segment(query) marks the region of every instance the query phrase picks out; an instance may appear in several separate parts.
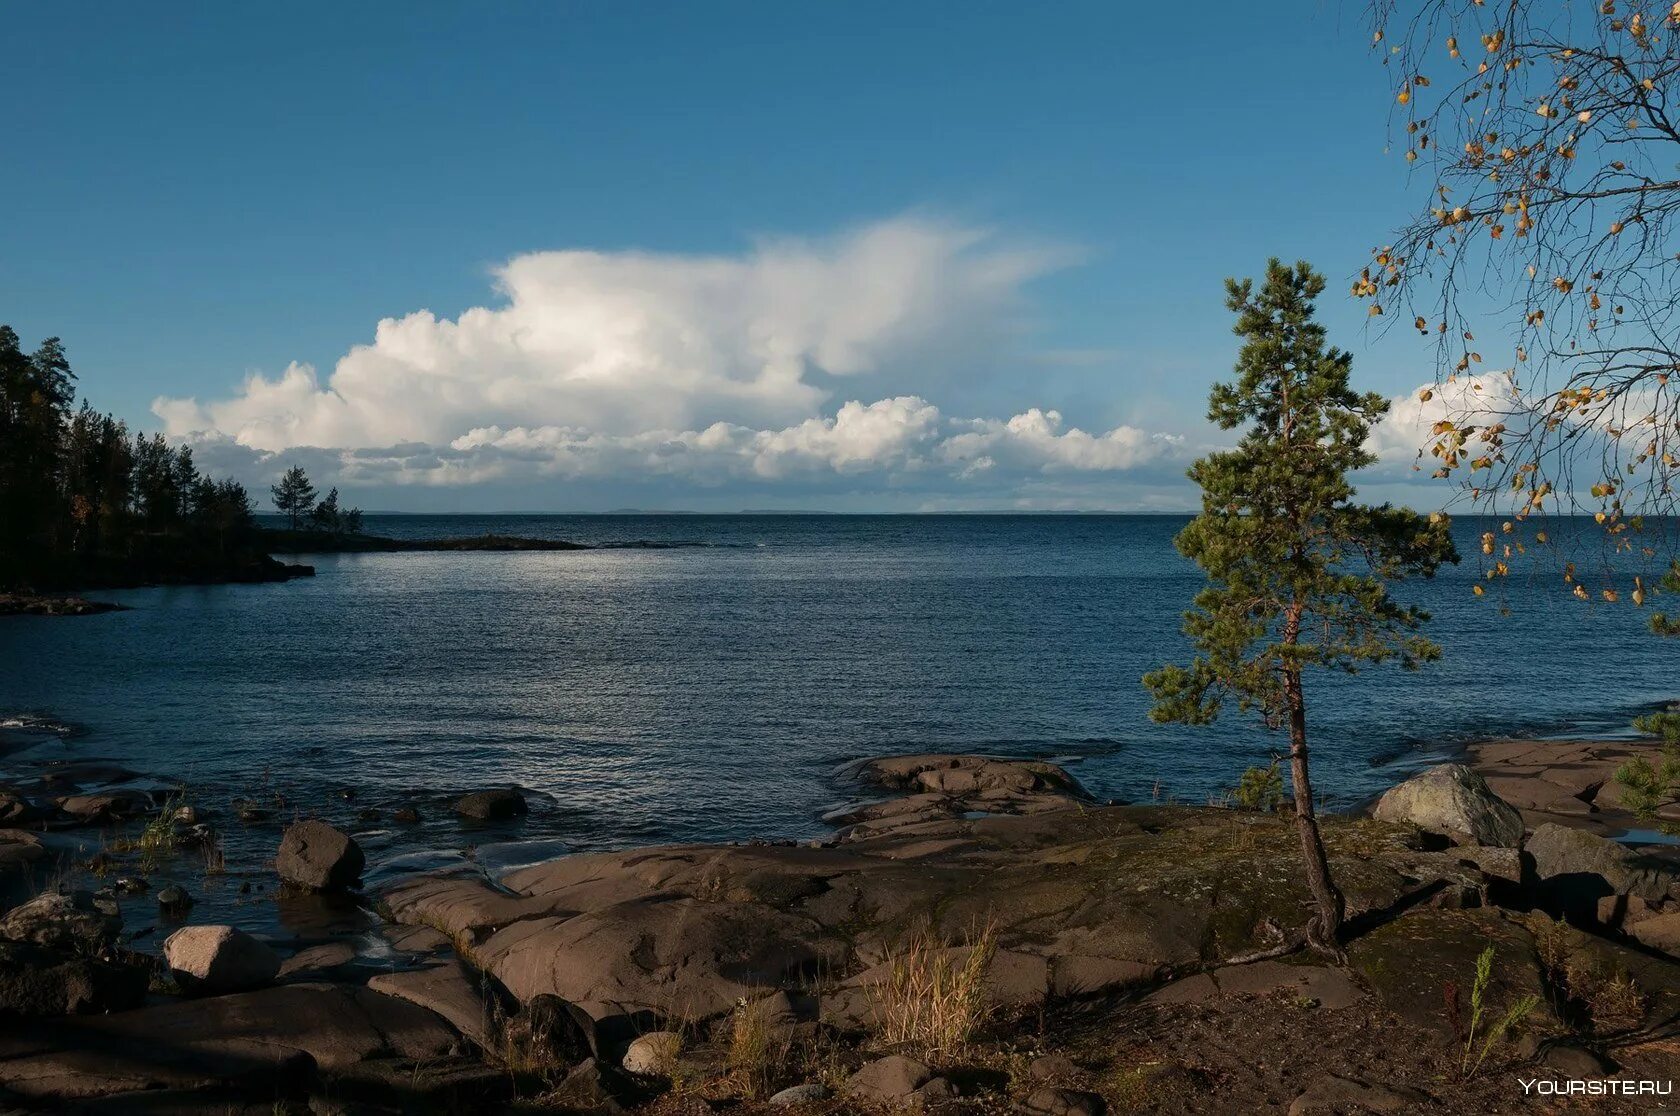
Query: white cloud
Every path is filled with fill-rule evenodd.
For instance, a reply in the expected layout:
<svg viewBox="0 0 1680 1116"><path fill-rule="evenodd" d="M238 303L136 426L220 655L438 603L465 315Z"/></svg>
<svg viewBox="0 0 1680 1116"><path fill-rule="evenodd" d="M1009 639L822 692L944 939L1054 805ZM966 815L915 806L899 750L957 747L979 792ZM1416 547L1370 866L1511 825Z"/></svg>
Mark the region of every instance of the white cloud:
<svg viewBox="0 0 1680 1116"><path fill-rule="evenodd" d="M1493 373L1476 377L1460 377L1448 382L1423 384L1411 392L1392 398L1387 415L1373 428L1366 446L1379 457L1379 467L1403 467L1409 470L1418 463L1419 450L1424 452L1424 461L1431 461L1427 453L1438 437L1432 433L1435 424L1447 419L1461 426L1469 425L1482 427L1501 422L1513 425L1525 412L1524 398L1511 377L1505 373Z"/></svg>
<svg viewBox="0 0 1680 1116"><path fill-rule="evenodd" d="M1153 433L1124 424L1097 436L1075 427L1062 432L1062 416L1058 411L1032 408L1005 421L981 419L967 421L968 431L949 438L939 447L943 459L961 464L971 473L1007 464L1047 472L1066 471L1079 472L1128 470L1176 452L1182 447L1185 439L1176 435Z"/></svg>
<svg viewBox="0 0 1680 1116"><path fill-rule="evenodd" d="M1021 285L1068 260L1065 249L1005 244L983 231L902 218L826 241L770 240L741 257L695 257L628 252L550 251L517 256L495 273L505 305L470 309L451 321L423 311L378 323L374 341L345 355L324 385L311 366L293 364L275 379L253 374L231 400L160 399L152 407L174 437L213 429L256 449L277 450L303 445L361 447L409 441L447 442L474 428L539 421L608 434L700 427L716 422L787 422L812 416L830 395L828 380L882 372L906 385L950 370L933 366L974 354L1006 335Z"/></svg>
<svg viewBox="0 0 1680 1116"><path fill-rule="evenodd" d="M273 378L254 373L226 400L157 399L152 406L168 432L259 484L289 461L305 460L320 481L365 490L584 480L621 491L627 484L664 482L700 487L782 485L803 491L850 484L986 499L1024 482L1041 490L1100 483L1102 477L1162 463L1175 483L1183 458L1181 439L1123 425L1099 434L1065 426L1059 412L1032 407L1009 418L955 418L929 397L961 393L988 367L1032 365L1018 344L1026 283L1072 259L1067 249L1009 242L982 230L905 217L825 240L765 240L738 257L704 257L625 252L551 251L517 256L495 273L502 304L471 309L450 320L422 311L378 323L373 342L350 350L324 382L310 366L294 364ZM868 404L849 393L879 388L883 396Z"/></svg>

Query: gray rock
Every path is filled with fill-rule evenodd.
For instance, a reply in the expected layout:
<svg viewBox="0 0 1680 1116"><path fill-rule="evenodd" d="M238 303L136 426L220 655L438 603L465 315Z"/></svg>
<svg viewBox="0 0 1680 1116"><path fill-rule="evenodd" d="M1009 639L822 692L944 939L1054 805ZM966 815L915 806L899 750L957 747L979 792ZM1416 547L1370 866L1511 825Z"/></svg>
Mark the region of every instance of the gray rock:
<svg viewBox="0 0 1680 1116"><path fill-rule="evenodd" d="M149 795L132 791L117 791L106 793L73 795L60 799L57 804L60 811L71 818L84 823L97 823L123 820L139 816L147 812L152 805Z"/></svg>
<svg viewBox="0 0 1680 1116"><path fill-rule="evenodd" d="M660 1078L670 1078L684 1043L679 1034L669 1031L656 1031L642 1035L631 1042L621 1061L621 1068L633 1075Z"/></svg>
<svg viewBox="0 0 1680 1116"><path fill-rule="evenodd" d="M0 825L28 825L42 820L50 815L48 810L20 794L9 791L0 791Z"/></svg>
<svg viewBox="0 0 1680 1116"><path fill-rule="evenodd" d="M893 1055L866 1064L850 1077L845 1084L845 1092L856 1098L888 1104L902 1102L915 1093L935 1077L929 1067L922 1063L900 1055Z"/></svg>
<svg viewBox="0 0 1680 1116"><path fill-rule="evenodd" d="M827 1086L820 1082L810 1082L784 1089L772 1095L768 1100L768 1105L775 1108L786 1107L809 1102L814 1102L828 1099L832 1095Z"/></svg>
<svg viewBox="0 0 1680 1116"><path fill-rule="evenodd" d="M1627 930L1628 934L1643 945L1676 956L1680 956L1680 909L1648 917L1634 923Z"/></svg>
<svg viewBox="0 0 1680 1116"><path fill-rule="evenodd" d="M952 1100L958 1096L958 1092L954 1084L944 1076L935 1076L925 1083L915 1091L915 1096L919 1102L924 1103Z"/></svg>
<svg viewBox="0 0 1680 1116"><path fill-rule="evenodd" d="M615 1046L622 1047L624 1042L615 1042L611 1023L594 1018L583 1008L551 995L539 995L530 1000L519 1015L505 1025L506 1029L522 1037L530 1049L541 1053L555 1064L575 1065L592 1056L599 1058Z"/></svg>
<svg viewBox="0 0 1680 1116"><path fill-rule="evenodd" d="M461 965L450 963L414 970L379 974L370 979L367 986L371 990L399 998L431 1011L446 1020L460 1032L481 1046L489 1045L493 1025L493 1013L481 990L484 978L464 970Z"/></svg>
<svg viewBox="0 0 1680 1116"><path fill-rule="evenodd" d="M623 1098L630 1094L629 1084L615 1071L590 1058L578 1065L545 1100L551 1104L557 1104L568 1109L599 1113L612 1113L624 1110Z"/></svg>
<svg viewBox="0 0 1680 1116"><path fill-rule="evenodd" d="M175 885L170 885L163 888L157 893L156 898L159 907L166 913L178 915L183 914L190 909L194 902L193 898L185 889Z"/></svg>
<svg viewBox="0 0 1680 1116"><path fill-rule="evenodd" d="M310 947L293 954L282 962L278 974L282 978L289 978L311 973L318 974L352 965L356 960L355 948L347 942L333 941ZM371 981L369 987L375 987Z"/></svg>
<svg viewBox="0 0 1680 1116"><path fill-rule="evenodd" d="M1020 1106L1020 1111L1031 1116L1101 1116L1105 1109L1103 1100L1098 1094L1068 1089L1044 1087L1032 1092Z"/></svg>
<svg viewBox="0 0 1680 1116"><path fill-rule="evenodd" d="M1542 1060L1550 1068L1567 1077L1585 1079L1608 1077L1615 1072L1615 1066L1591 1050L1572 1044L1558 1044L1550 1047L1545 1053Z"/></svg>
<svg viewBox="0 0 1680 1116"><path fill-rule="evenodd" d="M1525 828L1519 811L1493 793L1481 776L1463 764L1445 764L1428 769L1384 793L1372 813L1379 820L1416 826L1424 831L1446 836L1459 843L1510 848L1520 846Z"/></svg>
<svg viewBox="0 0 1680 1116"><path fill-rule="evenodd" d="M461 1037L440 1018L414 1005L355 986L297 984L233 994L182 999L126 1011L61 1020L49 1033L26 1036L0 1024L0 1091L28 1107L62 1104L65 1083L73 1086L77 1100L135 1091L201 1087L207 1082L232 1082L271 1098L285 1095L317 1075L372 1085L386 1083L417 1101L414 1111L460 1111L456 1106L429 1107L417 1093L418 1065L437 1066L458 1048ZM120 1100L107 1111L135 1111ZM481 1074L474 1086L481 1090L489 1082ZM260 1111L268 1112L272 1100L264 1100ZM488 1067L505 1080L505 1071Z"/></svg>
<svg viewBox="0 0 1680 1116"><path fill-rule="evenodd" d="M40 860L46 856L46 849L39 836L26 830L12 829L0 829L0 871L12 868L23 868Z"/></svg>
<svg viewBox="0 0 1680 1116"><path fill-rule="evenodd" d="M1666 897L1670 876L1638 854L1613 841L1585 831L1548 822L1536 828L1524 848L1532 858L1544 905L1567 912L1596 916L1599 900L1611 895L1632 895L1653 903Z"/></svg>
<svg viewBox="0 0 1680 1116"><path fill-rule="evenodd" d="M165 962L182 986L194 991L221 993L250 990L271 983L279 972L282 958L266 944L232 925L188 926L175 932L165 941L163 949Z"/></svg>
<svg viewBox="0 0 1680 1116"><path fill-rule="evenodd" d="M1078 1066L1064 1054L1048 1054L1033 1059L1028 1068L1028 1077L1035 1082L1050 1082L1069 1079L1078 1073Z"/></svg>
<svg viewBox="0 0 1680 1116"><path fill-rule="evenodd" d="M1429 1104L1430 1098L1418 1090L1403 1086L1392 1086L1326 1073L1317 1079L1295 1099L1288 1110L1289 1116L1307 1116L1311 1114L1336 1114L1350 1112L1389 1114L1413 1113Z"/></svg>
<svg viewBox="0 0 1680 1116"><path fill-rule="evenodd" d="M289 883L315 890L342 890L357 884L365 864L363 852L352 838L319 819L296 822L285 830L276 860L276 868L282 879Z"/></svg>
<svg viewBox="0 0 1680 1116"><path fill-rule="evenodd" d="M471 819L485 821L506 820L527 814L528 810L523 794L515 787L469 793L456 801L453 808L456 813Z"/></svg>
<svg viewBox="0 0 1680 1116"><path fill-rule="evenodd" d="M148 983L146 971L137 965L112 963L28 943L0 942L0 1018L104 1013L137 1007L144 1001Z"/></svg>
<svg viewBox="0 0 1680 1116"><path fill-rule="evenodd" d="M86 891L47 892L16 907L0 919L0 939L25 942L86 953L96 953L112 943L121 927L120 919L98 909L93 895Z"/></svg>

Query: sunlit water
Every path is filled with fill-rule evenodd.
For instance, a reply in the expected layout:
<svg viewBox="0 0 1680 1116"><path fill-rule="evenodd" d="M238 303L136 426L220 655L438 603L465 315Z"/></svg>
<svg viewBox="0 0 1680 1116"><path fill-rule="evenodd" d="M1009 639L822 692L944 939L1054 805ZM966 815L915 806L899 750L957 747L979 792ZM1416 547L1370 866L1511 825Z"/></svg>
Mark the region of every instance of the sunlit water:
<svg viewBox="0 0 1680 1116"><path fill-rule="evenodd" d="M419 828L361 823L377 875L461 854L499 865L563 850L666 841L813 836L824 808L856 791L835 772L857 757L916 750L960 750L1067 759L1101 798L1206 800L1281 743L1234 709L1211 729L1151 724L1139 675L1184 653L1178 619L1201 579L1170 545L1181 517L827 517L821 516L373 517L369 532L415 536L506 533L605 543L704 544L536 553L422 553L316 556L317 577L284 584L138 590L104 594L134 610L83 618L0 619L0 714L41 713L79 730L64 740L13 732L13 742L38 745L0 758L1 775L53 757L100 757L191 784L201 803L285 795L284 814L320 813L350 824L359 810L415 803L427 820ZM1557 569L1542 567L1546 589L1517 581L1504 598L1472 596L1473 562L1400 592L1430 607L1445 659L1415 675L1382 668L1355 679L1313 678L1310 696L1318 787L1333 804L1351 804L1477 736L1518 732L1619 732L1638 709L1677 697L1672 668L1680 646L1651 638L1635 609L1584 605L1556 591ZM511 783L531 791L534 812L523 824L473 831L450 818L442 804L465 789ZM230 859L272 854L274 834L230 827ZM518 837L548 840L534 850L496 846ZM1466 524L1460 545L1473 553L1477 532Z"/></svg>

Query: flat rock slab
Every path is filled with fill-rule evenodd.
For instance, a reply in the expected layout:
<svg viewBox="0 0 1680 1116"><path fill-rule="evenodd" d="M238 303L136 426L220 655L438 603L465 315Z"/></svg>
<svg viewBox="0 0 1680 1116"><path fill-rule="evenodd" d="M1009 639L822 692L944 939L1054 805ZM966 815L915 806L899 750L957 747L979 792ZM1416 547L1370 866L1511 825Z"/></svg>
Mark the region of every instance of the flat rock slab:
<svg viewBox="0 0 1680 1116"><path fill-rule="evenodd" d="M1299 923L1308 894L1293 827L1282 817L1192 807L1136 806L943 819L837 845L670 846L569 856L510 872L498 883L457 873L399 880L382 898L400 924L438 928L470 946L471 958L523 1003L542 995L701 1019L728 1012L740 998L774 989L798 991L820 973L843 982L885 962L907 936L926 928L949 947L971 941L977 928L993 926L1000 950L988 981L1003 1002L1026 1005L1050 995L1092 995L1152 983L1172 967L1208 964L1270 944L1269 927ZM1362 819L1325 819L1325 841L1352 916L1390 909L1433 891L1474 895L1489 882L1464 853L1419 850L1412 828ZM1319 999L1339 998L1343 990L1326 987Z"/></svg>
<svg viewBox="0 0 1680 1116"><path fill-rule="evenodd" d="M372 991L395 997L417 1005L445 1019L463 1035L484 1048L489 1044L493 1023L491 1006L482 992L483 977L467 972L459 963L448 963L415 970L379 974L369 980L368 987Z"/></svg>
<svg viewBox="0 0 1680 1116"><path fill-rule="evenodd" d="M1226 997L1283 993L1316 1001L1320 1006L1333 1009L1351 1006L1366 999L1369 993L1348 973L1340 969L1272 961L1262 961L1247 965L1230 966L1191 976L1166 985L1146 998L1151 1002L1164 1004L1207 1003Z"/></svg>
<svg viewBox="0 0 1680 1116"><path fill-rule="evenodd" d="M354 947L347 942L327 942L304 949L284 960L279 966L278 976L289 979L310 974L320 974L329 970L344 968L354 964L357 958Z"/></svg>
<svg viewBox="0 0 1680 1116"><path fill-rule="evenodd" d="M154 1088L195 1088L217 1083L256 1084L294 1079L314 1067L329 1074L354 1077L363 1064L379 1059L420 1062L441 1060L455 1051L461 1041L455 1029L431 1012L403 1000L358 987L300 983L244 993L177 1002L104 1016L39 1022L27 1035L0 1035L0 1087L26 1098L83 1097Z"/></svg>
<svg viewBox="0 0 1680 1116"><path fill-rule="evenodd" d="M1578 741L1508 740L1473 745L1467 751L1467 762L1486 780L1495 793L1520 810L1531 829L1551 820L1605 834L1615 834L1642 825L1625 807L1614 771L1628 759L1643 758L1658 763L1661 748L1656 740ZM1680 804L1670 804L1658 812L1666 820L1680 820Z"/></svg>

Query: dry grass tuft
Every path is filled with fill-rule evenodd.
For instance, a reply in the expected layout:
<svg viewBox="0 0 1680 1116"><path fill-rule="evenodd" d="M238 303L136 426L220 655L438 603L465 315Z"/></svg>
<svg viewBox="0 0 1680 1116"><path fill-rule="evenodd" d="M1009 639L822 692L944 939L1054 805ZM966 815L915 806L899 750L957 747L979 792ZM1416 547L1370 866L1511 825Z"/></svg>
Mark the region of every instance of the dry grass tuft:
<svg viewBox="0 0 1680 1116"><path fill-rule="evenodd" d="M996 926L988 924L976 934L966 953L944 945L928 931L917 932L887 958L887 979L872 987L874 1015L882 1042L892 1046L904 1046L931 1053L948 1053L964 1050L986 1023L990 1012L985 993L985 977L997 950Z"/></svg>
<svg viewBox="0 0 1680 1116"><path fill-rule="evenodd" d="M725 1058L727 1071L737 1080L744 1096L752 1100L765 1094L784 1066L789 1050L788 1036L773 1024L769 999L760 998L755 1000L741 999L731 1016L728 1051Z"/></svg>

